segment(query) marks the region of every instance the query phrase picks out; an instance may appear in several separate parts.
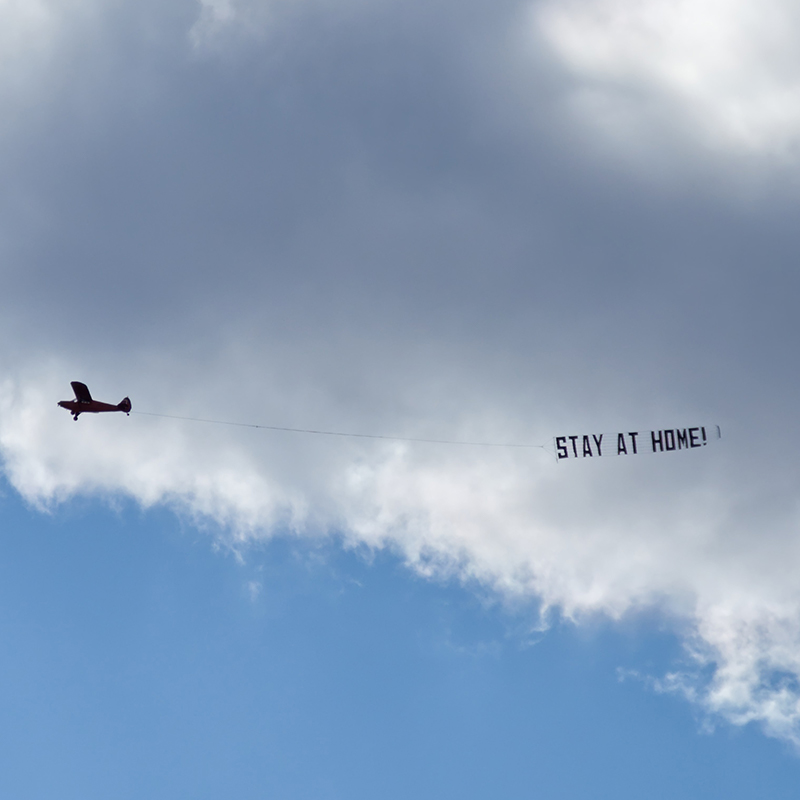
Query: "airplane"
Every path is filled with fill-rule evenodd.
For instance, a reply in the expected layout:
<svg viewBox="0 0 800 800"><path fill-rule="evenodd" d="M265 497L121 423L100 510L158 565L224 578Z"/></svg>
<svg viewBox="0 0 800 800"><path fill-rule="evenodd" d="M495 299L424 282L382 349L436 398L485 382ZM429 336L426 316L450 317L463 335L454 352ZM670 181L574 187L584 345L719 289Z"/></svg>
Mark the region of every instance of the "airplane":
<svg viewBox="0 0 800 800"><path fill-rule="evenodd" d="M118 405L114 405L93 400L87 386L80 382L75 381L70 383L75 395L75 401L62 401L58 402L58 406L66 409L71 412L76 422L80 413L95 413L121 411L129 415L132 407L129 398L125 397Z"/></svg>

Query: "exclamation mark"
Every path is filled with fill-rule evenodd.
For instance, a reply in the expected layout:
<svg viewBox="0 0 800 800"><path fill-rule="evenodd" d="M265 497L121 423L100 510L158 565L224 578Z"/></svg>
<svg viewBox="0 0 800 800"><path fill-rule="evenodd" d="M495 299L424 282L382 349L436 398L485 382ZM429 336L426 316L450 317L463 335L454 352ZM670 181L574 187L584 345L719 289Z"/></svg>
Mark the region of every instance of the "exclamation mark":
<svg viewBox="0 0 800 800"><path fill-rule="evenodd" d="M703 445L707 445L707 439L706 434L705 427L701 427L701 431L703 440Z"/></svg>

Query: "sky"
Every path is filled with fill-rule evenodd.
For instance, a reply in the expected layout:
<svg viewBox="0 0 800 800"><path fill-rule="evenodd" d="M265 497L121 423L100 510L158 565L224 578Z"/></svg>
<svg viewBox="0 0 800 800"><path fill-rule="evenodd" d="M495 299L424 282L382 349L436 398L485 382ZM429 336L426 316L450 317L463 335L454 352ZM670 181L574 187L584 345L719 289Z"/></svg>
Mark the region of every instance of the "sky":
<svg viewBox="0 0 800 800"><path fill-rule="evenodd" d="M800 120L799 12L789 1L433 0L205 0L24 2L0 1L0 446L5 690L6 790L18 796L142 796L443 796L636 796L751 797L790 795L800 764L800 555L795 374ZM556 460L553 436L698 427L723 431L711 446L648 456ZM109 403L130 396L134 413L70 418L55 402L70 398L73 379ZM397 437L349 438L207 423L197 419ZM543 448L433 444L410 439L526 444Z"/></svg>

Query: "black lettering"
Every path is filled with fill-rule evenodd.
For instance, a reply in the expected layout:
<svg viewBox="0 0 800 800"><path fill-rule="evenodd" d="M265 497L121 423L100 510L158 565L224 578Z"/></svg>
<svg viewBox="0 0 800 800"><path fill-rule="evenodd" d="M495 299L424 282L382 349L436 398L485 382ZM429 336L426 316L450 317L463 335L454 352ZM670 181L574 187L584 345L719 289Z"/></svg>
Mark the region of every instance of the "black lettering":
<svg viewBox="0 0 800 800"><path fill-rule="evenodd" d="M688 448L688 440L687 433L686 429L680 430L676 430L677 438L677 446L679 450L683 447L684 448Z"/></svg>
<svg viewBox="0 0 800 800"><path fill-rule="evenodd" d="M570 436L568 437L572 443L573 450L575 458L576 456L577 458L577 452L576 441L578 437L576 436Z"/></svg>
<svg viewBox="0 0 800 800"><path fill-rule="evenodd" d="M664 430L663 434L664 436L664 446L667 451L671 451L675 450L676 446L675 441L674 430L670 429L668 430Z"/></svg>
<svg viewBox="0 0 800 800"><path fill-rule="evenodd" d="M568 457L568 452L566 446L566 437L562 436L563 437L556 437L557 455L558 459L563 459Z"/></svg>
<svg viewBox="0 0 800 800"><path fill-rule="evenodd" d="M631 437L632 441L633 454L637 454L637 446L636 437L638 436L638 432L630 432L627 434Z"/></svg>
<svg viewBox="0 0 800 800"><path fill-rule="evenodd" d="M656 451L656 443L659 447L659 450L663 452L662 432L658 430L658 436L656 439L656 432L652 431L651 430L652 450L654 454Z"/></svg>
<svg viewBox="0 0 800 800"><path fill-rule="evenodd" d="M618 433L618 444L617 442L618 454L627 454L627 448L625 444L624 435L623 433Z"/></svg>
<svg viewBox="0 0 800 800"><path fill-rule="evenodd" d="M703 445L707 445L707 439L706 434L705 427L701 427L701 432L703 441Z"/></svg>
<svg viewBox="0 0 800 800"><path fill-rule="evenodd" d="M588 436L584 435L583 438L583 457L587 457L587 455L592 458L593 454L591 448L590 442Z"/></svg>
<svg viewBox="0 0 800 800"><path fill-rule="evenodd" d="M690 446L691 448L700 447L701 445L698 440L697 433L700 429L695 427L688 429L689 434Z"/></svg>
<svg viewBox="0 0 800 800"><path fill-rule="evenodd" d="M602 439L604 434L600 434L599 440L597 436L593 435L592 436L598 451L598 456L602 456L601 447Z"/></svg>

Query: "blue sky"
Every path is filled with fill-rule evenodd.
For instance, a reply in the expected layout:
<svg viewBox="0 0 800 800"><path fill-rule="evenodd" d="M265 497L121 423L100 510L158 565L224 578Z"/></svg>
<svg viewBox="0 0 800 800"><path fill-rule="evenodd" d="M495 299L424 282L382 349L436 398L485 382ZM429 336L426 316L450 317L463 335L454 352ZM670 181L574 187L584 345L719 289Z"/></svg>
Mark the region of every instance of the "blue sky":
<svg viewBox="0 0 800 800"><path fill-rule="evenodd" d="M680 658L680 644L658 620L638 620L619 627L600 623L583 630L559 623L545 635L525 635L526 613L505 611L457 583L422 581L389 554L371 560L329 544L310 546L285 537L252 551L244 563L210 548L206 537L164 512L142 513L125 502L114 512L96 502L75 503L51 517L29 510L7 488L3 498L2 589L2 792L13 797L285 797L593 797L794 798L800 765L784 744L766 738L754 727L701 732L701 722L681 699L651 691L635 679L619 681L619 668L655 674Z"/></svg>
<svg viewBox="0 0 800 800"><path fill-rule="evenodd" d="M7 701L26 734L15 736L7 779L34 761L135 786L141 764L156 763L150 788L237 780L303 796L384 792L437 794L436 781L482 793L515 792L644 794L748 794L791 786L800 746L800 525L796 353L800 341L797 204L800 192L800 17L790 0L647 0L69 0L0 4L0 476L3 486ZM548 444L554 436L698 427L720 425L724 437L711 446L648 457L556 460L543 449L433 445L416 439ZM58 405L77 379L103 402L131 398L134 413L71 419ZM355 432L392 438L329 437L196 422L197 418L276 427Z"/></svg>

